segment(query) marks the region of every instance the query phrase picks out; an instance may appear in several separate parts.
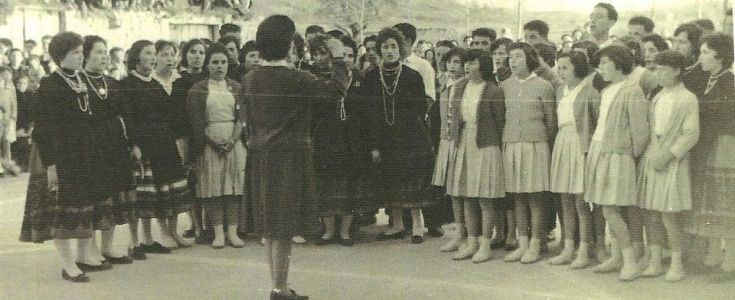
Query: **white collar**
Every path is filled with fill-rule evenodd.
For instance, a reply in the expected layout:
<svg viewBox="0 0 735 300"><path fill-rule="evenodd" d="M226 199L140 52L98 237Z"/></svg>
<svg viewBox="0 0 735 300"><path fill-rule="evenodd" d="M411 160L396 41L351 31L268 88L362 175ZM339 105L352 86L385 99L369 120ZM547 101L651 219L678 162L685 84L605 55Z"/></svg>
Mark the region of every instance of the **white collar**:
<svg viewBox="0 0 735 300"><path fill-rule="evenodd" d="M531 73L527 78L523 79L520 78L516 76L514 76L516 79L522 83L524 83L538 76L537 75L537 74L533 72L531 72Z"/></svg>
<svg viewBox="0 0 735 300"><path fill-rule="evenodd" d="M265 61L265 60L261 62L261 66L266 67L290 67L294 66L292 64L287 62L285 59L280 59L282 60L270 61Z"/></svg>
<svg viewBox="0 0 735 300"><path fill-rule="evenodd" d="M144 76L141 74L136 71L138 70L134 70L130 72L136 77L145 82L149 82L153 79L149 73L149 76ZM153 72L152 70L151 75Z"/></svg>

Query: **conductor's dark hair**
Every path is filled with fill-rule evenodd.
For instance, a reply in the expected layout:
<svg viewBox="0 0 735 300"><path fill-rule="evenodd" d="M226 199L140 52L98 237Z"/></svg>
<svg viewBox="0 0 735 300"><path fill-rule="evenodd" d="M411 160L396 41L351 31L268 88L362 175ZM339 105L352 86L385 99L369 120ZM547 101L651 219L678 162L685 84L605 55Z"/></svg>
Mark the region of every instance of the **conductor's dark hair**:
<svg viewBox="0 0 735 300"><path fill-rule="evenodd" d="M655 27L655 23L650 18L643 16L636 16L632 18L631 18L628 23L630 25L639 25L643 26L644 30L649 33L652 33Z"/></svg>
<svg viewBox="0 0 735 300"><path fill-rule="evenodd" d="M265 19L258 27L256 34L256 45L262 58L267 61L271 61L283 59L288 55L295 32L295 26L293 21L288 17L284 15L274 15Z"/></svg>
<svg viewBox="0 0 735 300"><path fill-rule="evenodd" d="M548 24L545 22L541 20L533 20L523 25L523 30L532 30L538 32L544 39L548 39L549 28Z"/></svg>
<svg viewBox="0 0 735 300"><path fill-rule="evenodd" d="M615 65L616 69L622 71L623 74L627 75L631 73L633 69L634 63L634 59L633 55L629 49L624 46L616 45L612 45L601 49L599 54L600 58L605 57L612 61Z"/></svg>
<svg viewBox="0 0 735 300"><path fill-rule="evenodd" d="M146 47L154 45L151 41L147 40L138 40L132 45L128 52L128 57L126 66L128 70L135 70L137 66L140 62L140 55L143 49Z"/></svg>
<svg viewBox="0 0 735 300"><path fill-rule="evenodd" d="M465 56L463 60L463 64L467 65L466 64L477 59L480 65L479 69L482 76L483 80L490 81L494 79L493 72L493 61L491 56L489 52L481 49L471 49L467 51Z"/></svg>
<svg viewBox="0 0 735 300"><path fill-rule="evenodd" d="M74 32L69 31L56 34L51 40L49 44L49 53L51 57L55 64L60 65L60 63L66 56L69 52L83 44L83 40L82 36Z"/></svg>
<svg viewBox="0 0 735 300"><path fill-rule="evenodd" d="M508 45L508 52L518 49L523 51L526 59L526 65L529 71L532 72L536 70L540 65L538 59L538 55L535 49L530 44L523 42L518 42Z"/></svg>

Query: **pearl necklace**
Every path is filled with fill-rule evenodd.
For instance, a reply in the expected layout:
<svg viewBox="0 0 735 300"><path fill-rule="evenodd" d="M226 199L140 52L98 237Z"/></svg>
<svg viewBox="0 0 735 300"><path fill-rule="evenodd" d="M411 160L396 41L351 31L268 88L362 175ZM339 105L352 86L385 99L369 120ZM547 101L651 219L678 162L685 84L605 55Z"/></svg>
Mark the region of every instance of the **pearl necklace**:
<svg viewBox="0 0 735 300"><path fill-rule="evenodd" d="M382 86L381 89L382 100L384 109L384 117L386 124L390 126L394 125L395 121L395 95L402 70L402 63L399 63L398 67L391 69L385 69L382 64L379 67L379 73ZM392 88L388 87L385 81L385 71L392 72L396 72L396 78L392 84ZM391 104L391 110L392 112L389 118L386 100L386 95L390 96Z"/></svg>
<svg viewBox="0 0 735 300"><path fill-rule="evenodd" d="M724 69L722 72L716 75L710 75L705 91L705 94L709 94L709 93L714 87L722 76L730 71L729 69Z"/></svg>
<svg viewBox="0 0 735 300"><path fill-rule="evenodd" d="M89 85L95 93L99 98L104 100L107 99L108 94L107 93L107 89L108 87L104 75L100 75L99 77L94 77L90 75L85 71L83 71L84 74L87 81ZM101 78L103 83L103 87L100 87L98 90L89 78L99 79Z"/></svg>
<svg viewBox="0 0 735 300"><path fill-rule="evenodd" d="M92 113L89 102L89 97L86 86L82 81L77 70L73 75L66 75L59 67L56 71L64 80L71 89L77 93L77 103L80 110L89 114L92 115ZM77 81L73 81L69 78L71 78L72 77Z"/></svg>

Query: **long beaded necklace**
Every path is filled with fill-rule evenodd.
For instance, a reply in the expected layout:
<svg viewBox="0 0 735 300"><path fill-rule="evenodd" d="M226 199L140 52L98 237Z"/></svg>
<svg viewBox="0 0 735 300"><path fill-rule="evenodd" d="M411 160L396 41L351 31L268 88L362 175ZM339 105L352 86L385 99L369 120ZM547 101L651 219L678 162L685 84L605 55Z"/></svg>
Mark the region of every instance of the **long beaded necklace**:
<svg viewBox="0 0 735 300"><path fill-rule="evenodd" d="M56 71L64 80L71 89L77 93L77 103L80 110L89 114L92 115L92 113L89 102L89 97L87 91L86 85L82 81L77 71L72 75L65 74L59 67ZM71 81L72 76L76 81Z"/></svg>
<svg viewBox="0 0 735 300"><path fill-rule="evenodd" d="M402 70L402 63L399 62L399 64L396 68L392 69L385 69L381 63L379 70L382 87L381 89L382 99L384 110L384 116L386 124L390 126L394 125L395 121L395 95L398 84ZM387 72L396 73L396 77L392 83L392 87L390 89L385 81L385 73ZM392 113L389 118L386 98L386 94L390 97L391 101L391 109Z"/></svg>
<svg viewBox="0 0 735 300"><path fill-rule="evenodd" d="M104 76L105 75L99 75L98 77L94 77L85 71L83 71L84 74L86 79L89 84L89 85L95 93L100 99L106 100L108 95L107 92L107 88L108 88L106 80ZM90 78L98 79L102 79L103 86L98 89L92 82Z"/></svg>
<svg viewBox="0 0 735 300"><path fill-rule="evenodd" d="M709 93L714 87L717 83L720 78L721 77L726 73L730 71L729 69L724 69L723 71L716 75L712 76L713 75L710 76L705 90L705 94L709 94Z"/></svg>

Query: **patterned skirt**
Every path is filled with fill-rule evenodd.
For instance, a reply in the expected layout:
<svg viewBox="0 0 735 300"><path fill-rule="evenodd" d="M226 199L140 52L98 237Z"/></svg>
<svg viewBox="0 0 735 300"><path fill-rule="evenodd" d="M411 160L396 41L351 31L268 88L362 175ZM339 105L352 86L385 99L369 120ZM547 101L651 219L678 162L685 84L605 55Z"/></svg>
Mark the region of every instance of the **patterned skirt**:
<svg viewBox="0 0 735 300"><path fill-rule="evenodd" d="M476 139L477 129L472 127L465 127L458 146L456 150L456 158L453 164L452 177L447 180L452 182L452 189L450 195L455 197L496 199L505 197L505 185L501 151L499 146L490 146L482 148L477 147Z"/></svg>
<svg viewBox="0 0 735 300"><path fill-rule="evenodd" d="M613 206L633 206L638 205L637 197L636 166L633 156L629 155L613 153L601 153L601 146L600 142L592 141L589 150L586 163L585 193L585 201L593 204Z"/></svg>
<svg viewBox="0 0 735 300"><path fill-rule="evenodd" d="M584 190L585 164L585 156L581 151L579 134L577 132L575 126L563 126L556 138L552 154L551 165L551 186L550 191L555 193L576 194L582 194Z"/></svg>
<svg viewBox="0 0 735 300"><path fill-rule="evenodd" d="M687 228L687 232L710 238L718 238L735 239L735 160L731 157L735 151L735 136L720 136L715 144L713 151L711 151L703 171L702 187L695 190L700 191L699 195L695 194L692 215Z"/></svg>
<svg viewBox="0 0 735 300"><path fill-rule="evenodd" d="M154 174L149 165L145 163L141 163L135 173L136 181L137 179L135 210L138 218L157 218L161 219L175 216L179 214L190 210L192 204L190 191L188 187L188 182L186 178L171 181L162 185L155 181Z"/></svg>
<svg viewBox="0 0 735 300"><path fill-rule="evenodd" d="M516 143L504 143L503 148L503 164L505 175L506 193L533 193L549 191L549 164L550 156L548 142L518 142Z"/></svg>

